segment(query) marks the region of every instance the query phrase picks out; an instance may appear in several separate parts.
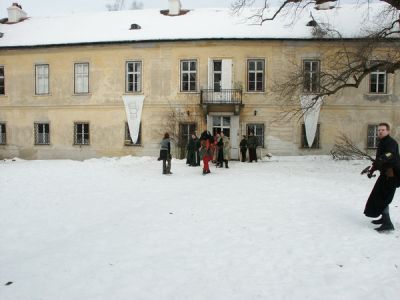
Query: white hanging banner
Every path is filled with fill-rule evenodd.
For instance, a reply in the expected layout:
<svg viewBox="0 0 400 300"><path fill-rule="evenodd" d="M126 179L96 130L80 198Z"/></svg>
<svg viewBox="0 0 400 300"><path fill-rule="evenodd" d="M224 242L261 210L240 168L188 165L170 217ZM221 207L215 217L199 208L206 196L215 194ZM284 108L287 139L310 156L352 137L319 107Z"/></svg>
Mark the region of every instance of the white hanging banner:
<svg viewBox="0 0 400 300"><path fill-rule="evenodd" d="M316 95L302 95L300 97L301 107L303 111L303 115L304 119L306 136L309 147L311 147L314 141L318 123L320 108L324 97L319 97L315 100Z"/></svg>
<svg viewBox="0 0 400 300"><path fill-rule="evenodd" d="M122 96L125 106L126 113L129 130L131 137L133 143L136 144L138 139L141 119L142 110L144 101L144 95L130 96L124 95L126 96Z"/></svg>

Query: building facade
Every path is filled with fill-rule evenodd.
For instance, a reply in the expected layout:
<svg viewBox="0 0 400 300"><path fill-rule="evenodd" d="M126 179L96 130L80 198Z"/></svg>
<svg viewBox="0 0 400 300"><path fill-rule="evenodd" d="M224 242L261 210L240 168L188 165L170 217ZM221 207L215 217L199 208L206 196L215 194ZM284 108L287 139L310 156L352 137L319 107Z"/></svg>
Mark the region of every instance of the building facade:
<svg viewBox="0 0 400 300"><path fill-rule="evenodd" d="M347 133L360 148L373 150L376 146L377 124L383 121L392 124L394 138L400 138L400 79L398 73L388 74L377 71L367 77L358 89L347 89L331 97L321 107L316 135L313 145L309 146L305 137L305 127L301 118L286 119L282 117L282 101L271 88L291 67L293 59L307 70L320 70L324 68L324 54L338 46L336 41L326 40L275 38L178 38L125 41L49 42L45 41L40 44L20 44L2 40L13 33L13 24L1 24L0 31L6 26L8 31L0 41L0 158L49 159L67 158L78 159L107 156L144 155L158 155L160 141L165 131L172 132L175 138L174 157L181 157L184 153L185 142L192 132L199 134L206 129L212 132L224 131L231 138L233 159L239 159L238 147L241 137L253 131L259 140L259 157L269 153L280 155L329 154L340 132ZM138 141L132 143L123 96L144 96ZM30 23L28 19L18 23Z"/></svg>

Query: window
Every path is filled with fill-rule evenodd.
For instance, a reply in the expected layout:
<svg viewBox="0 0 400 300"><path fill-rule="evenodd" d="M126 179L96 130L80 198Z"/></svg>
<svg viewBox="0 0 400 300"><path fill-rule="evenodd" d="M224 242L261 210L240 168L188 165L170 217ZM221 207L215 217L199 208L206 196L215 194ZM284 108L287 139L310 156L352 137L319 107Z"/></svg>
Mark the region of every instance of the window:
<svg viewBox="0 0 400 300"><path fill-rule="evenodd" d="M43 65L36 65L35 68L35 94L39 95L42 94L48 94L49 92L49 65L45 64Z"/></svg>
<svg viewBox="0 0 400 300"><path fill-rule="evenodd" d="M183 146L186 146L192 134L196 132L196 127L197 127L195 123L181 123L180 126L180 135Z"/></svg>
<svg viewBox="0 0 400 300"><path fill-rule="evenodd" d="M89 64L87 63L76 63L74 67L74 93L76 94L89 93Z"/></svg>
<svg viewBox="0 0 400 300"><path fill-rule="evenodd" d="M213 63L213 86L214 92L221 92L222 84L222 60L214 60Z"/></svg>
<svg viewBox="0 0 400 300"><path fill-rule="evenodd" d="M264 90L264 71L265 61L262 59L250 59L252 60L248 60L248 83L247 88L249 92L263 92Z"/></svg>
<svg viewBox="0 0 400 300"><path fill-rule="evenodd" d="M264 124L247 124L247 135L250 135L250 132L253 132L258 141L258 146L263 147L264 147Z"/></svg>
<svg viewBox="0 0 400 300"><path fill-rule="evenodd" d="M0 95L5 95L5 79L4 66L0 66Z"/></svg>
<svg viewBox="0 0 400 300"><path fill-rule="evenodd" d="M378 138L378 125L374 125L376 124L372 125L368 125L367 132L367 148L370 149L375 149L377 148L379 139Z"/></svg>
<svg viewBox="0 0 400 300"><path fill-rule="evenodd" d="M128 146L133 145L141 145L141 125L140 123L138 138L136 143L134 144L131 137L128 124L129 123L125 122L125 142L124 144Z"/></svg>
<svg viewBox="0 0 400 300"><path fill-rule="evenodd" d="M0 123L0 145L5 145L6 143L6 124L4 123Z"/></svg>
<svg viewBox="0 0 400 300"><path fill-rule="evenodd" d="M304 61L303 62L303 74L304 78L303 87L303 91L306 93L317 93L319 92L319 88L320 66L320 61L306 60Z"/></svg>
<svg viewBox="0 0 400 300"><path fill-rule="evenodd" d="M49 145L50 143L50 137L49 124L47 123L35 123L34 125L35 145Z"/></svg>
<svg viewBox="0 0 400 300"><path fill-rule="evenodd" d="M137 92L141 92L142 90L142 62L140 61L130 61L126 63L126 92L128 93Z"/></svg>
<svg viewBox="0 0 400 300"><path fill-rule="evenodd" d="M302 124L301 131L301 148L314 149L319 149L320 147L320 124L317 124L317 128L315 136L313 143L311 147L309 147L307 140L305 128L305 126L306 125Z"/></svg>
<svg viewBox="0 0 400 300"><path fill-rule="evenodd" d="M184 92L195 92L197 89L197 61L195 60L182 60L181 63L181 91Z"/></svg>
<svg viewBox="0 0 400 300"><path fill-rule="evenodd" d="M372 93L386 93L387 80L387 76L386 71L385 71L378 69L378 70L371 72L369 78L370 78L369 83L369 92ZM376 62L371 62L371 64L376 63L380 63L375 61Z"/></svg>
<svg viewBox="0 0 400 300"><path fill-rule="evenodd" d="M213 132L212 132L214 136L218 133L223 132L225 136L230 137L230 134L231 120L230 116L213 116Z"/></svg>
<svg viewBox="0 0 400 300"><path fill-rule="evenodd" d="M89 123L75 123L74 126L74 144L77 145L89 145L90 141L89 130Z"/></svg>

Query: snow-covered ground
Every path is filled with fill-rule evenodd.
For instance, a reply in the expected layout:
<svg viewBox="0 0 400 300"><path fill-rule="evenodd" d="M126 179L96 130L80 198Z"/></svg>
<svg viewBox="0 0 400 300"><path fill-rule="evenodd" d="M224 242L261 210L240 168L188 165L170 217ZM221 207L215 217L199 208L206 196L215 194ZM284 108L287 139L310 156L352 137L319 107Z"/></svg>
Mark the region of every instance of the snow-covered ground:
<svg viewBox="0 0 400 300"><path fill-rule="evenodd" d="M43 161L6 160L0 162L0 300L178 299L324 299L362 300L371 299L400 299L400 192L396 195L391 207L392 220L397 231L380 235L363 213L365 202L375 181L358 174L369 163L365 161L336 162L327 157L277 157L257 163L230 162L230 169L212 169L212 174L203 176L200 168L186 166L185 161L173 160L172 176L161 175L161 163L150 157L125 157L86 160L82 162L65 160Z"/></svg>

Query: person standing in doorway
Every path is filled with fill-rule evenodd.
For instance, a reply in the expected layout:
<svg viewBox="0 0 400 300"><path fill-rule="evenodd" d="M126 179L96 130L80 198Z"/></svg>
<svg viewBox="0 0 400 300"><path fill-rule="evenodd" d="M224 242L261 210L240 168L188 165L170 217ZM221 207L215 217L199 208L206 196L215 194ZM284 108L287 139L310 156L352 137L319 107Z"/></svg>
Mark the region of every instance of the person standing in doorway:
<svg viewBox="0 0 400 300"><path fill-rule="evenodd" d="M253 160L256 162L257 162L257 158L256 149L258 145L258 141L256 136L254 136L254 132L250 130L250 134L247 141L249 153L249 162L252 162Z"/></svg>
<svg viewBox="0 0 400 300"><path fill-rule="evenodd" d="M242 140L241 141L239 147L240 145L241 158L241 162L245 162L246 160L246 155L248 143L247 145L247 139L245 135L244 135Z"/></svg>
<svg viewBox="0 0 400 300"><path fill-rule="evenodd" d="M374 229L380 232L395 230L391 221L389 213L389 205L392 201L397 187L400 187L400 160L398 143L390 136L390 126L386 123L380 123L378 126L378 135L379 141L376 153L376 158L368 172L368 177L371 178L376 170L380 170L380 174L367 201L364 212L367 217L377 217L381 215L380 219L371 221L374 224L380 224L381 226Z"/></svg>
<svg viewBox="0 0 400 300"><path fill-rule="evenodd" d="M170 144L170 140L169 133L166 132L160 144L161 144L160 149L160 158L163 162L163 170L162 174L172 174L171 169L171 156L170 151L171 149Z"/></svg>

